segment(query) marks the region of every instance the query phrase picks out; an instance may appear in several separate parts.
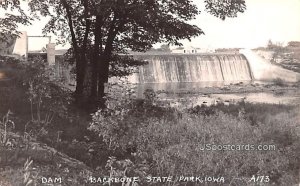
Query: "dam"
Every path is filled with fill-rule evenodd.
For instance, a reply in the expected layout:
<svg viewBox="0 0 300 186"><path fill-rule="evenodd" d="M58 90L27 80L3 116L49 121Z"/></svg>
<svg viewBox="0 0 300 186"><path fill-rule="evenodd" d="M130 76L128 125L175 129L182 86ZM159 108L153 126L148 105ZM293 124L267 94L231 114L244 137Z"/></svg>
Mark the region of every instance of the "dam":
<svg viewBox="0 0 300 186"><path fill-rule="evenodd" d="M133 83L172 83L195 82L211 82L234 81L249 81L253 79L252 73L247 58L242 54L188 54L162 54L158 55L146 55L134 56L134 58L147 61L149 64L139 67L138 72L131 77L130 80Z"/></svg>
<svg viewBox="0 0 300 186"><path fill-rule="evenodd" d="M178 83L203 83L207 85L208 83L215 84L214 82L249 82L254 80L259 81L264 81L269 82L279 78L287 82L296 82L300 80L300 74L273 64L257 54L255 51L243 49L236 53L218 53L200 54L202 53L194 54L176 54L172 53L162 54L148 54L134 55L133 57L136 59L149 62L146 65L138 67L138 72L128 77L130 83L145 84L155 84Z"/></svg>

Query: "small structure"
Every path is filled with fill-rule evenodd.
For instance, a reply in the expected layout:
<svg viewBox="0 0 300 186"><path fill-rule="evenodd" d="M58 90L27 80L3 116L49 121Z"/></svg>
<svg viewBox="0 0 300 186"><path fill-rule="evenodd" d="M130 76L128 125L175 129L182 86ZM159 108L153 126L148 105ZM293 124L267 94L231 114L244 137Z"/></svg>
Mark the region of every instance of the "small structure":
<svg viewBox="0 0 300 186"><path fill-rule="evenodd" d="M197 48L193 47L189 46L191 47L179 47L175 49L174 49L170 52L174 53L181 54L189 54L204 53L211 53L215 52L215 50L210 48Z"/></svg>
<svg viewBox="0 0 300 186"><path fill-rule="evenodd" d="M4 55L15 56L15 57L28 59L29 55L34 56L38 55L43 57L44 55L47 60L50 66L55 64L55 43L51 43L51 36L29 36L28 37L27 32L23 31L24 32L20 32L20 34L18 38L11 38L10 40L8 36L8 41L4 42L0 42L0 55ZM28 48L28 38L48 38L48 41L46 45L41 50L29 51Z"/></svg>
<svg viewBox="0 0 300 186"><path fill-rule="evenodd" d="M191 47L180 47L175 49L174 50L173 48L172 53L187 54L193 54L197 53L197 48Z"/></svg>

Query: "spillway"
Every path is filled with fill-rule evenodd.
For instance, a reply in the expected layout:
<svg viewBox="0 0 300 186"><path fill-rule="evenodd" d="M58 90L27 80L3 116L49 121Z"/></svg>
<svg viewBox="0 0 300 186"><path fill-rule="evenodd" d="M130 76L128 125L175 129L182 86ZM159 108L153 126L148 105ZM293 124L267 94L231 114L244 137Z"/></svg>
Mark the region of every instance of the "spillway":
<svg viewBox="0 0 300 186"><path fill-rule="evenodd" d="M300 81L300 74L287 69L285 69L277 65L273 64L269 61L268 60L263 58L253 51L248 49L239 50L247 59L252 70L253 74L253 79L257 80L266 81L271 81L275 79L279 78L287 82L295 82Z"/></svg>
<svg viewBox="0 0 300 186"><path fill-rule="evenodd" d="M158 83L181 82L191 82L224 81L245 81L252 80L252 75L250 67L247 60L244 55L240 54L195 54L191 55L177 54L161 54L159 55L147 55L133 56L137 59L144 60L148 61L148 64L143 66L139 67L139 72L133 76L136 76L130 79L134 79L135 83Z"/></svg>

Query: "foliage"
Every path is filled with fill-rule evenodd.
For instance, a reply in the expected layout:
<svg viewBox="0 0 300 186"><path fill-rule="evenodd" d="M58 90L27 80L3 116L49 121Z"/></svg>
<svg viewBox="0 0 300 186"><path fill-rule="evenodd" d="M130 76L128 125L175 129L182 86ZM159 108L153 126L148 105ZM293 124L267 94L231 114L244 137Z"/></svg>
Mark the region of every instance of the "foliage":
<svg viewBox="0 0 300 186"><path fill-rule="evenodd" d="M0 63L2 68L12 69L8 86L4 87L0 86L1 97L0 102L1 108L0 112L1 118L0 132L1 136L0 151L0 185L6 183L10 185L25 185L31 182L31 185L40 185L41 181L41 176L58 177L62 177L65 185L84 185L84 181L88 176L81 168L75 167L71 167L72 163L76 165L82 163L76 160L69 158L52 148L40 143L42 141L64 152L68 152L70 156L80 159L91 165L89 153L90 148L97 149L99 146L89 143L80 142L75 140L71 143L71 139L78 138L78 133L83 136L85 131L81 130L86 128L83 116L79 120L76 111L70 112L70 93L57 85L61 82L53 76L53 70L43 61L39 59L28 60L27 63L8 57L2 57ZM30 156L33 161L28 168L30 161L26 163L26 161ZM66 136L67 131L71 133L67 138L70 141L66 141ZM6 113L9 108L15 114ZM35 173L39 173L38 178L34 179ZM73 130L78 130L76 137ZM82 125L79 130L77 122ZM63 134L58 130L64 130ZM13 122L16 125L9 125ZM32 110L29 108L32 104ZM25 124L27 128L24 130ZM88 148L84 148L86 144ZM52 115L50 118L49 113Z"/></svg>
<svg viewBox="0 0 300 186"><path fill-rule="evenodd" d="M14 122L10 119L10 115L12 114L9 110L5 116L4 115L2 121L0 121L0 130L1 128L0 137L0 141L1 145L2 145L6 146L8 142L9 143L10 143L8 137L7 133L11 129L15 128L15 126Z"/></svg>
<svg viewBox="0 0 300 186"><path fill-rule="evenodd" d="M37 184L37 180L38 174L32 167L33 159L32 161L29 157L24 164L24 177L23 184L26 186L35 185Z"/></svg>
<svg viewBox="0 0 300 186"><path fill-rule="evenodd" d="M129 85L125 81L123 85L117 85L113 84L108 93L107 100L107 105L105 109L100 109L92 115L92 122L89 128L91 130L96 131L106 144L108 149L113 150L120 148L130 153L130 148L133 147L133 141L127 137L136 135L135 130L132 129L148 125L147 119L152 117L157 118L176 118L178 113L175 109L163 107L162 103L158 100L156 94L151 90L145 91L145 100L141 100L135 99L135 94L134 89Z"/></svg>
<svg viewBox="0 0 300 186"><path fill-rule="evenodd" d="M148 171L149 167L147 164L143 163L137 164L133 163L130 159L121 160L117 160L116 157L109 157L109 159L108 159L105 167L108 171L109 175L109 178L115 178L134 177L143 178L147 176L146 172ZM133 181L132 186L136 186L140 184L140 182L136 183L134 182ZM127 184L130 184L130 182L127 182Z"/></svg>
<svg viewBox="0 0 300 186"><path fill-rule="evenodd" d="M0 42L2 42L6 43L11 42L11 38L15 38L21 33L16 29L18 28L18 24L29 25L30 23L33 19L29 16L25 14L25 10L23 8L22 10L21 1L19 0L5 0L0 2L0 11L4 11L6 12L4 16L5 17L0 17Z"/></svg>
<svg viewBox="0 0 300 186"><path fill-rule="evenodd" d="M49 67L42 59L33 59L26 62L7 57L0 57L1 68L6 69L11 69L9 76L10 78L9 84L5 87L1 86L0 96L1 96L0 102L1 106L0 115L4 117L8 109L15 113L14 115L10 115L10 120L14 120L15 124L15 128L14 132L24 132L24 137L26 138L30 136L41 140L49 145L55 145L62 137L64 141L67 139L71 141L75 138L79 138L84 135L86 135L83 130L86 130L87 117L85 113L79 112L79 110L72 107L71 93L62 87L59 86L61 81L55 76L52 67ZM62 150L68 151L66 144Z"/></svg>
<svg viewBox="0 0 300 186"><path fill-rule="evenodd" d="M288 46L291 47L299 48L300 46L300 42L298 41L290 41L289 43L288 41Z"/></svg>
<svg viewBox="0 0 300 186"><path fill-rule="evenodd" d="M267 48L273 52L272 59L271 57L271 62L276 63L281 63L283 59L284 58L286 57L285 54L287 51L285 47L284 48L283 43L278 43L280 42L274 43L270 40L269 41L267 47Z"/></svg>
<svg viewBox="0 0 300 186"><path fill-rule="evenodd" d="M123 110L118 110L115 113L99 111L94 114L90 129L96 132L106 142L108 148L122 149L131 155L129 157L135 166L143 162L149 169L144 170L146 175L158 176L165 175L179 176L183 175L188 176L194 175L205 176L209 175L220 176L225 176L226 184L245 185L250 184L249 181L252 175L266 175L270 176L270 184L283 185L300 182L297 176L299 170L299 166L293 166L300 164L300 159L296 157L300 155L299 133L297 125L299 125L297 110L293 110L293 107L261 104L256 105L245 103L241 103L238 105L218 105L211 108L209 112L205 115L198 109L204 109L208 110L208 108L198 108L197 112L190 113L185 111L178 111L177 117L174 116L174 110L165 108L152 115L151 111L146 109L149 107L142 107L142 103L135 102L128 105L120 104ZM264 151L252 150L235 150L210 151L201 150L204 144L210 144L223 145L230 144L234 145L249 144L257 145L261 144L270 145L275 145L275 150ZM164 115L170 114L174 117L159 117L159 113L164 110ZM142 120L137 121L135 111ZM158 110L152 103L151 109ZM125 156L119 160L125 160ZM179 185L182 183L173 183Z"/></svg>
<svg viewBox="0 0 300 186"><path fill-rule="evenodd" d="M280 78L277 78L273 80L273 83L278 86L283 87L287 85L287 84L284 80Z"/></svg>
<svg viewBox="0 0 300 186"><path fill-rule="evenodd" d="M31 118L25 126L25 131L31 135L36 137L40 135L42 136L48 133L46 129L51 123L55 114L60 115L65 115L67 111L66 105L70 104L70 99L65 95L67 95L62 89L58 87L60 80L56 78L54 72L53 67L51 67L44 61L38 58L29 61L23 64L22 71L18 75L17 79L22 83L26 91L30 105Z"/></svg>
<svg viewBox="0 0 300 186"><path fill-rule="evenodd" d="M171 52L170 46L167 44L163 44L159 47L161 48L154 49L156 48L151 48L150 51L153 52L167 52L167 53Z"/></svg>
<svg viewBox="0 0 300 186"><path fill-rule="evenodd" d="M237 13L242 12L244 12L246 8L245 0L237 0L221 1L209 0L205 0L206 6L205 5L206 11L207 11L213 15L223 20L227 19L225 18L228 17L237 17Z"/></svg>
<svg viewBox="0 0 300 186"><path fill-rule="evenodd" d="M82 163L56 151L55 149L48 147L44 144L37 143L32 141L28 141L26 147L24 143L24 137L10 132L9 137L13 143L13 147L8 149L1 146L0 147L1 152L0 157L0 162L1 166L0 173L0 181L1 185L5 183L8 185L25 185L29 186L34 185L41 185L42 181L42 177L47 178L60 178L63 180L62 185L83 185L87 182L84 181L91 175L90 169Z"/></svg>
<svg viewBox="0 0 300 186"><path fill-rule="evenodd" d="M282 42L281 44L280 42L275 43L270 40L269 40L266 48L262 48L263 50L266 49L272 52L271 61L272 62L282 67L299 73L300 71L300 62L299 64L300 58L300 52L299 42L295 41L290 41L285 47Z"/></svg>
<svg viewBox="0 0 300 186"><path fill-rule="evenodd" d="M147 62L141 61L135 59L131 56L125 55L112 55L112 59L111 57L112 62L110 65L109 77L125 77L135 72L137 72L139 66L147 64Z"/></svg>

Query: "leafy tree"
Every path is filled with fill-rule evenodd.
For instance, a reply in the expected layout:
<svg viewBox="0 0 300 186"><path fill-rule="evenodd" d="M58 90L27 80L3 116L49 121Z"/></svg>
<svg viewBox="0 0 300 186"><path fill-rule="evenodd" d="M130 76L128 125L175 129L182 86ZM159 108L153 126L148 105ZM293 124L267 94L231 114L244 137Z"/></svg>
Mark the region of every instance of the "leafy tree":
<svg viewBox="0 0 300 186"><path fill-rule="evenodd" d="M277 63L283 60L284 57L285 59L285 54L287 50L286 49L283 45L283 43L277 42L275 42L275 43L270 40L269 40L267 45L267 49L271 50L273 52L271 60L271 62L276 63Z"/></svg>
<svg viewBox="0 0 300 186"><path fill-rule="evenodd" d="M0 13L4 10L6 12L2 18L0 14L0 43L1 42L7 43L11 42L12 38L13 38L17 37L20 33L21 32L17 31L18 24L29 25L32 20L32 18L26 15L24 11L21 7L21 1L19 0L3 0L5 1L0 1Z"/></svg>
<svg viewBox="0 0 300 186"><path fill-rule="evenodd" d="M300 42L298 41L292 41L288 42L288 47L293 47L297 48L298 47L299 49L300 45Z"/></svg>
<svg viewBox="0 0 300 186"><path fill-rule="evenodd" d="M162 44L158 50L163 51L170 52L171 51L169 45L165 44Z"/></svg>
<svg viewBox="0 0 300 186"><path fill-rule="evenodd" d="M269 41L268 39L267 48L271 49L274 45L271 39Z"/></svg>
<svg viewBox="0 0 300 186"><path fill-rule="evenodd" d="M220 1L214 0L206 0L204 1L206 5L205 4L206 11L215 16L223 20L227 19L225 18L228 17L236 17L238 12L244 12L246 8L245 0L224 0Z"/></svg>

